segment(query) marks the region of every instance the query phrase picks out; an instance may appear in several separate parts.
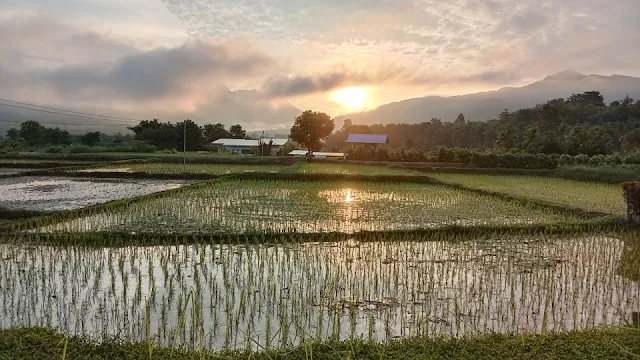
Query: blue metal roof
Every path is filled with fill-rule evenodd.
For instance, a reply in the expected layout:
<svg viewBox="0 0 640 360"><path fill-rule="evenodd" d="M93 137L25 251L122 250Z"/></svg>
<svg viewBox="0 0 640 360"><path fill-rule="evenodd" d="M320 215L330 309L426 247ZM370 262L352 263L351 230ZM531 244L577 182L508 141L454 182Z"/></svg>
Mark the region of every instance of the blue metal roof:
<svg viewBox="0 0 640 360"><path fill-rule="evenodd" d="M347 139L347 143L353 143L376 144L382 144L386 143L387 139L387 135L381 134L350 134Z"/></svg>

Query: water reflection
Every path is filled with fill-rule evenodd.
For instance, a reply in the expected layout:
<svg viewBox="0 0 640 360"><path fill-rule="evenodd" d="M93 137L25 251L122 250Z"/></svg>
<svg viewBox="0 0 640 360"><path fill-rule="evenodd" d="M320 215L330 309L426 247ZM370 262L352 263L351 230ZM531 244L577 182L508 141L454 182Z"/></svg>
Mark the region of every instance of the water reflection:
<svg viewBox="0 0 640 360"><path fill-rule="evenodd" d="M460 243L434 242L356 242L276 245L272 246L206 245L113 248L37 247L18 245L0 245L4 259L0 271L0 327L22 326L51 326L72 334L84 334L99 340L115 336L145 342L147 317L150 335L156 344L219 349L277 347L297 344L311 336L318 339L361 337L382 341L397 337L422 335L435 336L444 335L463 336L486 332L529 332L560 331L624 324L640 306L640 291L637 284L619 275L617 269L625 244L617 238L598 236L578 238L512 237L484 239ZM181 317L185 320L181 329L178 324Z"/></svg>

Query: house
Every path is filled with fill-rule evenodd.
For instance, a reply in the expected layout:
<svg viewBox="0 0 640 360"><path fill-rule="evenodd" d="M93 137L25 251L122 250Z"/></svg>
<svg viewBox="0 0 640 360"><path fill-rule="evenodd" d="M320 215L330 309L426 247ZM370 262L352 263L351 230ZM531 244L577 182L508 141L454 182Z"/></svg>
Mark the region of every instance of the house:
<svg viewBox="0 0 640 360"><path fill-rule="evenodd" d="M345 155L344 153L332 152L313 152L313 157L318 158L337 158L344 159ZM297 157L306 157L308 153L308 151L304 150L294 150L287 154L289 155Z"/></svg>
<svg viewBox="0 0 640 360"><path fill-rule="evenodd" d="M346 142L352 144L385 144L387 141L387 135L383 134L349 134L348 138Z"/></svg>
<svg viewBox="0 0 640 360"><path fill-rule="evenodd" d="M232 152L241 155L250 154L254 154L258 152L261 144L272 144L271 151L276 152L289 141L286 139L273 139L269 138L255 139L235 139L221 138L211 143L218 146L218 152Z"/></svg>

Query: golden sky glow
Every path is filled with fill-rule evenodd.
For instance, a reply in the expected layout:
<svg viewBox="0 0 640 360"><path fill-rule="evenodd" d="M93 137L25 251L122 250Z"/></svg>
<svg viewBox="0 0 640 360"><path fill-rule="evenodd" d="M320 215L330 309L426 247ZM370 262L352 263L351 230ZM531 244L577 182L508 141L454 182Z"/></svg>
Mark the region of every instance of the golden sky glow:
<svg viewBox="0 0 640 360"><path fill-rule="evenodd" d="M346 88L338 89L331 94L330 99L335 102L340 103L346 110L354 111L362 109L366 106L367 96L367 92L365 88L359 87L348 87Z"/></svg>

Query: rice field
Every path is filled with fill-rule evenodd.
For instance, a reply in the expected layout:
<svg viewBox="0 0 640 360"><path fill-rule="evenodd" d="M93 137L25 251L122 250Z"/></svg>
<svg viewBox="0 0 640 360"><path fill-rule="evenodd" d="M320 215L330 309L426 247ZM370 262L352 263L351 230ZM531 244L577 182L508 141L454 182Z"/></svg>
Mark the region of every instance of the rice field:
<svg viewBox="0 0 640 360"><path fill-rule="evenodd" d="M300 162L289 167L284 171L288 173L311 174L353 175L420 175L420 173L406 169L397 167L368 165L348 164L315 163L314 163Z"/></svg>
<svg viewBox="0 0 640 360"><path fill-rule="evenodd" d="M469 338L481 334L543 334L630 325L640 310L640 236L637 229L624 229L620 224L583 231L587 219L571 212L440 184L368 181L294 181L215 179L184 187L193 182L166 180L99 179L27 176L0 180L0 209L15 210L73 210L38 220L4 224L0 241L0 327L52 327L65 335L83 335L95 340L142 342L151 349L161 347L219 351L285 349L312 341L363 340L383 343L411 336ZM625 206L617 186L536 177L429 174L436 179L473 188L607 214L622 215ZM299 163L293 166L129 163L86 169L93 171L147 172L156 174L199 173L284 172L289 174L422 175L393 167L313 163ZM164 193L83 209L87 205L165 191ZM244 233L264 243L230 243ZM553 235L544 229L571 228L572 235ZM429 232L401 232L424 229Z"/></svg>
<svg viewBox="0 0 640 360"><path fill-rule="evenodd" d="M284 165L239 164L188 164L166 163L134 163L130 164L116 164L108 166L89 169L78 170L82 172L139 172L155 174L208 174L219 175L235 173L252 172L278 172L288 167Z"/></svg>
<svg viewBox="0 0 640 360"><path fill-rule="evenodd" d="M125 198L129 198L166 190L178 188L190 183L186 181L142 180L131 180L117 179L113 180L51 177L24 176L15 178L0 179L0 207L17 210L27 210L48 211L76 209L91 205Z"/></svg>
<svg viewBox="0 0 640 360"><path fill-rule="evenodd" d="M291 232L302 233L380 231L440 228L453 225L464 226L554 224L574 222L578 219L549 210L524 207L516 203L438 185L399 183L371 183L252 181L227 180L209 182L197 187L170 193L165 196L135 203L119 210L106 210L39 229L46 232L107 232L111 231L140 233L185 234L215 234L270 233Z"/></svg>
<svg viewBox="0 0 640 360"><path fill-rule="evenodd" d="M81 334L99 340L115 338L164 346L214 350L282 348L300 344L310 338L318 340L359 338L380 341L413 336L468 336L484 333L542 333L586 329L606 325L623 325L631 322L632 314L640 309L640 287L619 272L619 262L629 250L629 236L622 233L568 237L500 235L456 241L345 242L335 243L298 243L271 245L207 245L107 248L28 246L9 243L0 246L4 258L0 273L0 327L23 326L52 326L67 334Z"/></svg>
<svg viewBox="0 0 640 360"><path fill-rule="evenodd" d="M433 173L428 175L441 181L463 185L467 187L503 193L509 195L529 198L582 209L586 211L599 212L625 216L625 206L621 190L617 185L576 181L557 178L548 178L528 176L496 175L456 174Z"/></svg>

